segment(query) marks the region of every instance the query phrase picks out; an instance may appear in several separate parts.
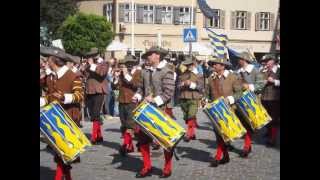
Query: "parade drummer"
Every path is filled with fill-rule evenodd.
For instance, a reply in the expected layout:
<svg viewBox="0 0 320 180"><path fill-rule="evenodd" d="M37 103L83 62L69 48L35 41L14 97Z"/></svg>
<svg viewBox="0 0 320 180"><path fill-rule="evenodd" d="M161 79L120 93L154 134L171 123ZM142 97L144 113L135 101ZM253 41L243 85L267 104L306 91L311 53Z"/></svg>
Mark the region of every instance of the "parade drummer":
<svg viewBox="0 0 320 180"><path fill-rule="evenodd" d="M144 100L155 105L164 111L170 101L173 97L174 92L175 88L174 77L174 72L166 66L165 61L162 61L163 57L167 54L167 51L159 47L152 47L141 57L144 59L148 59L151 65L150 70L146 71L142 71L141 77L142 79L142 83L137 92L133 97L133 101L141 101L144 96ZM140 151L142 155L143 159L143 167L140 172L137 173L136 177L139 178L150 176L152 169L150 155L150 144L153 140L151 138L141 131L140 131L138 135L138 139L140 147ZM164 150L164 156L165 160L164 167L161 178L165 178L171 176L172 170L172 161L173 151Z"/></svg>
<svg viewBox="0 0 320 180"><path fill-rule="evenodd" d="M47 93L45 97L40 97L40 107L45 105L54 101L58 101L66 111L70 117L74 120L80 118L80 113L76 113L79 111L75 111L76 104L80 103L83 99L83 89L81 86L81 81L79 76L74 73L66 66L66 62L69 60L67 54L63 51L61 49L53 48L40 47L40 53L43 55L48 57L48 67L51 69L46 71L51 73L47 77L46 84L48 88ZM55 180L61 180L62 177L65 176L66 180L71 180L71 175L70 171L71 169L71 165L65 164L59 156L56 154L54 159L57 164L57 167L55 176ZM73 162L80 162L80 158L78 158Z"/></svg>
<svg viewBox="0 0 320 180"><path fill-rule="evenodd" d="M243 91L244 91L248 90L253 92L257 95L258 95L262 92L261 91L264 86L264 81L262 73L260 73L258 69L252 64L254 60L253 59L248 52L243 52L239 54L238 59L238 63L240 67L237 71L242 83L242 87ZM243 150L240 154L241 157L248 157L248 155L252 150L251 140L253 131L249 124L244 120L244 117L239 115L239 117L242 123L248 132L245 134Z"/></svg>
<svg viewBox="0 0 320 180"><path fill-rule="evenodd" d="M225 68L231 67L231 63L224 59L225 58L210 57L208 63L214 70L213 74L209 77L208 81L206 94L208 99L211 101L213 101L223 96L231 106L233 110L235 108L234 102L235 104L236 99L240 98L242 91L241 82L238 76ZM224 164L230 162L228 150L226 144L222 138L216 130L214 130L218 144L215 157L212 159L211 164L212 167L216 167L220 164ZM223 158L221 157L223 153Z"/></svg>
<svg viewBox="0 0 320 180"><path fill-rule="evenodd" d="M178 85L180 104L182 110L184 115L184 119L187 126L187 131L186 135L184 139L187 143L191 140L195 140L196 136L195 132L197 121L196 117L198 110L198 104L200 99L201 99L203 92L203 88L204 84L203 77L198 71L193 57L188 56L184 59L186 60L181 63L187 67L187 70L180 75L179 78Z"/></svg>
<svg viewBox="0 0 320 180"><path fill-rule="evenodd" d="M120 128L122 135L123 139L123 143L119 151L121 155L125 155L127 153L133 152L134 148L132 139L134 134L135 124L132 118L132 112L137 104L132 102L132 98L137 90L140 82L141 74L141 67L137 66L139 62L135 57L131 55L127 55L123 59L119 61L119 68L115 72L115 77L112 84L113 89L119 89L119 113L121 124Z"/></svg>
<svg viewBox="0 0 320 180"><path fill-rule="evenodd" d="M101 128L103 121L100 117L100 113L102 109L104 98L108 91L107 90L108 87L106 78L108 70L108 66L99 55L98 48L91 48L90 52L88 52L85 56L86 65L85 70L85 76L87 77L86 82L85 90L86 96L86 105L88 108L90 119L93 122L91 140L91 144L95 144L103 142L103 138Z"/></svg>
<svg viewBox="0 0 320 180"><path fill-rule="evenodd" d="M264 82L265 86L262 90L261 100L263 105L271 116L272 120L267 126L268 130L268 138L267 145L270 146L275 146L276 144L276 140L278 129L280 125L280 67L277 63L277 61L274 55L268 54L262 58L261 62L266 62L265 69L261 70L264 76Z"/></svg>

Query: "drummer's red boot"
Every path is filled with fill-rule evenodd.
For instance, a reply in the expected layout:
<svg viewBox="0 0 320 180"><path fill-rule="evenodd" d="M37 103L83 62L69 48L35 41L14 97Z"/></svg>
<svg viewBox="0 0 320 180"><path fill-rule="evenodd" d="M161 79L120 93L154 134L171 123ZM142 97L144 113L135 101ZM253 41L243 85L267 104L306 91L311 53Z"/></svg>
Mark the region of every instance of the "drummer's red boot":
<svg viewBox="0 0 320 180"><path fill-rule="evenodd" d="M229 162L230 160L229 156L228 149L225 143L223 143L222 149L223 153L223 157L219 162L219 164L225 164Z"/></svg>
<svg viewBox="0 0 320 180"><path fill-rule="evenodd" d="M251 132L247 131L246 136L245 134L244 146L243 150L240 155L242 157L248 157L248 155L251 151Z"/></svg>
<svg viewBox="0 0 320 180"><path fill-rule="evenodd" d="M98 124L99 122L95 120L94 120L92 124L92 129L91 142L92 144L96 144L98 136Z"/></svg>
<svg viewBox="0 0 320 180"><path fill-rule="evenodd" d="M217 167L219 163L220 159L221 160L223 149L224 151L224 143L221 139L220 141L217 137L217 143L218 143L217 147L216 154L215 158L212 160L211 165L213 167Z"/></svg>
<svg viewBox="0 0 320 180"><path fill-rule="evenodd" d="M186 142L189 142L191 138L192 137L194 132L193 127L193 123L194 123L192 119L188 119L187 121L186 119L187 129L186 135L184 139Z"/></svg>
<svg viewBox="0 0 320 180"><path fill-rule="evenodd" d="M193 140L197 139L196 138L196 137L195 133L196 135L195 131L196 133L197 122L196 118L192 118L194 119L191 119L192 123L192 127L191 134L190 138Z"/></svg>
<svg viewBox="0 0 320 180"><path fill-rule="evenodd" d="M61 162L58 162L57 165L55 177L55 180L61 180L63 176L63 166Z"/></svg>
<svg viewBox="0 0 320 180"><path fill-rule="evenodd" d="M103 138L101 128L101 124L98 120L97 123L98 121L97 126L97 142L101 142L99 143L103 142Z"/></svg>
<svg viewBox="0 0 320 180"><path fill-rule="evenodd" d="M131 134L126 130L125 129L123 140L123 144L120 150L120 154L122 155L126 155L124 154L132 152L134 151L134 148Z"/></svg>
<svg viewBox="0 0 320 180"><path fill-rule="evenodd" d="M168 151L164 150L164 156L165 160L164 167L162 174L160 177L161 178L166 178L170 176L171 176L172 170L172 161L173 153L172 151Z"/></svg>
<svg viewBox="0 0 320 180"><path fill-rule="evenodd" d="M142 178L147 176L151 176L151 166L150 149L150 145L148 144L142 144L144 145L140 145L140 151L143 158L143 167L141 171L136 174L137 179L138 178Z"/></svg>

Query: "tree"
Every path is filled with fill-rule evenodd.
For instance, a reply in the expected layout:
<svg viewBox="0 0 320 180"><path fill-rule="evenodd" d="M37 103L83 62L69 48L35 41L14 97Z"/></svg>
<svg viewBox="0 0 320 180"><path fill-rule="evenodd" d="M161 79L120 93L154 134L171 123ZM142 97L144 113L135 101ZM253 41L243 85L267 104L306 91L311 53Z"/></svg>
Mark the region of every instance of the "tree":
<svg viewBox="0 0 320 180"><path fill-rule="evenodd" d="M61 37L66 52L80 56L89 51L93 47L97 47L100 53L104 53L107 46L111 43L113 36L112 25L105 17L91 14L76 13L74 16L70 16L66 19L58 30L59 39Z"/></svg>
<svg viewBox="0 0 320 180"><path fill-rule="evenodd" d="M75 14L78 10L77 4L77 0L40 0L40 26L48 29L48 32L51 37L49 37L55 39L56 37L56 33L58 28L65 19L70 15L71 15Z"/></svg>

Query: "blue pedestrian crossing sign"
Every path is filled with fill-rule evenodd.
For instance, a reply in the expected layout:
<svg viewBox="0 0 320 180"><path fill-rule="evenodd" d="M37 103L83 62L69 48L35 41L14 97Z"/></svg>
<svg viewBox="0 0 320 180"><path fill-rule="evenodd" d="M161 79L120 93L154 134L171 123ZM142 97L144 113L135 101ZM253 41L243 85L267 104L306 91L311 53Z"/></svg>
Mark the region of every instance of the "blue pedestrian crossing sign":
<svg viewBox="0 0 320 180"><path fill-rule="evenodd" d="M195 28L185 28L183 31L183 36L184 42L196 42L197 40L197 29Z"/></svg>

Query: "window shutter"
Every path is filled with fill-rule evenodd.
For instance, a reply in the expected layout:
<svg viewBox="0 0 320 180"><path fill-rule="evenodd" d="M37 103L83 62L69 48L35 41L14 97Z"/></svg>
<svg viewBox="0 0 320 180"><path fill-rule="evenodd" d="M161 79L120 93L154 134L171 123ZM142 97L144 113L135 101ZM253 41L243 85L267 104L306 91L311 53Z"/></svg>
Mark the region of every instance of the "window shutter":
<svg viewBox="0 0 320 180"><path fill-rule="evenodd" d="M179 25L180 23L179 16L180 8L178 7L174 7L173 10L174 19L174 23L175 25Z"/></svg>
<svg viewBox="0 0 320 180"><path fill-rule="evenodd" d="M208 19L203 13L203 27L208 27Z"/></svg>
<svg viewBox="0 0 320 180"><path fill-rule="evenodd" d="M260 23L261 21L260 16L260 12L259 12L255 14L255 30L258 31L260 30Z"/></svg>
<svg viewBox="0 0 320 180"><path fill-rule="evenodd" d="M236 28L236 11L231 11L231 29L235 30Z"/></svg>
<svg viewBox="0 0 320 180"><path fill-rule="evenodd" d="M155 19L155 23L158 24L162 24L162 6L156 6L155 16L156 18Z"/></svg>
<svg viewBox="0 0 320 180"><path fill-rule="evenodd" d="M270 13L270 25L268 26L270 26L269 30L272 31L273 31L274 27L275 17L274 13Z"/></svg>
<svg viewBox="0 0 320 180"><path fill-rule="evenodd" d="M194 8L193 15L193 25L196 25L196 20L197 8Z"/></svg>
<svg viewBox="0 0 320 180"><path fill-rule="evenodd" d="M143 9L144 11L143 7L144 9L143 5L139 4L136 5L137 11L137 18L136 16L137 20L136 19L137 23L142 24L143 22Z"/></svg>
<svg viewBox="0 0 320 180"><path fill-rule="evenodd" d="M107 4L104 4L103 7L103 16L106 17L107 15L106 11L107 9Z"/></svg>
<svg viewBox="0 0 320 180"><path fill-rule="evenodd" d="M220 27L218 28L225 29L225 11L223 10L219 10L220 12Z"/></svg>
<svg viewBox="0 0 320 180"><path fill-rule="evenodd" d="M251 12L247 12L247 16L246 27L247 30L251 30Z"/></svg>
<svg viewBox="0 0 320 180"><path fill-rule="evenodd" d="M119 4L119 22L124 22L124 4Z"/></svg>

